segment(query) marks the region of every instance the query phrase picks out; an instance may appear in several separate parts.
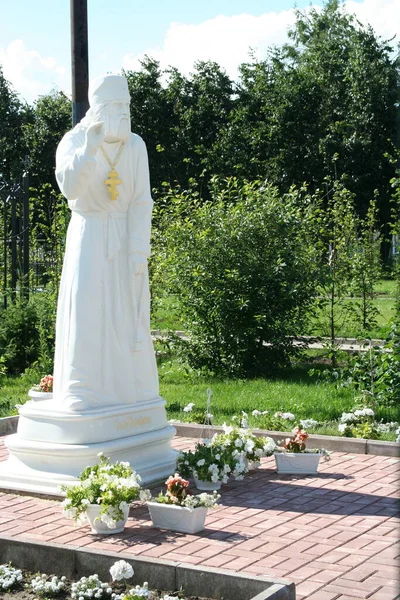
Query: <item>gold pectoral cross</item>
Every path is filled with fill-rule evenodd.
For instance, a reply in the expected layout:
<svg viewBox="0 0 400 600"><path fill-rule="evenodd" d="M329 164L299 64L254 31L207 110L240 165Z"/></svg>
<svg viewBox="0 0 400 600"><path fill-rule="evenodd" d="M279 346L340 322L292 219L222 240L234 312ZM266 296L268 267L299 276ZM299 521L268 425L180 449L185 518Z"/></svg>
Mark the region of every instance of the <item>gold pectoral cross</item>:
<svg viewBox="0 0 400 600"><path fill-rule="evenodd" d="M107 187L111 197L112 202L113 201L117 200L119 193L116 186L122 184L122 180L118 179L118 175L117 171L113 168L108 172L108 177L104 182L106 186Z"/></svg>

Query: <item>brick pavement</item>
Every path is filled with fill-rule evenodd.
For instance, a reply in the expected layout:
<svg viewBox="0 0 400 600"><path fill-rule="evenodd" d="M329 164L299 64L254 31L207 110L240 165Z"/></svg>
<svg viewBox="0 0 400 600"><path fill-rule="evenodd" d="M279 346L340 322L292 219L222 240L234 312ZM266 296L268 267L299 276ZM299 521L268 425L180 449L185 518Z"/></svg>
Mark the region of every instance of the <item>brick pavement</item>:
<svg viewBox="0 0 400 600"><path fill-rule="evenodd" d="M0 492L0 536L12 536L20 540L35 540L62 545L123 553L127 555L159 558L268 576L284 577L296 583L297 600L351 600L367 598L371 600L394 600L400 598L399 498L398 481L400 462L398 458L368 455L354 455L336 452L330 462L320 464L318 476L283 476L276 473L273 458L264 459L260 469L247 475L244 481L230 483L223 487L220 507L208 513L205 530L199 534L189 535L152 529L147 508L137 503L132 508L124 534L106 538L89 534L87 527L77 527L63 517L59 501ZM188 438L175 438L172 445L179 450L191 447L195 440ZM0 460L4 460L8 452L0 441Z"/></svg>

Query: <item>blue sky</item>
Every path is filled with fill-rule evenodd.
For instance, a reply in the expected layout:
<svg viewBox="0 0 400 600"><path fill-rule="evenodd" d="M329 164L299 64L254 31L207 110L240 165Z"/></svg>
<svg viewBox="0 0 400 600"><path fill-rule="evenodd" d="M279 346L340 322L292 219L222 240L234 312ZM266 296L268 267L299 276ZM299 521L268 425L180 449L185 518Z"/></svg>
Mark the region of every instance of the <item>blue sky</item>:
<svg viewBox="0 0 400 600"><path fill-rule="evenodd" d="M261 59L269 45L284 43L288 27L293 21L294 0L150 0L146 3L135 0L88 0L89 28L89 69L91 78L109 72L120 72L121 68L130 69L138 68L140 58L147 54L159 60L163 67L173 65L186 74L191 71L195 60L214 59L226 69L229 75L234 78L238 64L246 60L250 46ZM55 87L70 93L70 0L0 0L0 61L5 75L22 98L30 102ZM362 22L368 22L385 38L400 32L400 0L346 0L347 12L355 13ZM309 0L297 0L297 7L304 8L309 6ZM322 0L313 0L314 7L322 7Z"/></svg>

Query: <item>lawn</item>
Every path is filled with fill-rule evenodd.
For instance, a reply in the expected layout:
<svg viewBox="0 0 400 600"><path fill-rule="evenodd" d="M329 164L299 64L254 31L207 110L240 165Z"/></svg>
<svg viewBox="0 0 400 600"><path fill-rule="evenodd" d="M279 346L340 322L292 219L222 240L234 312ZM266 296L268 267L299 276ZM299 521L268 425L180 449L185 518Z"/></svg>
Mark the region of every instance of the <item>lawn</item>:
<svg viewBox="0 0 400 600"><path fill-rule="evenodd" d="M394 315L395 305L396 281L392 279L381 279L376 286L376 297L373 302L378 311L376 325L369 331L364 331L355 317L350 318L346 310L338 320L337 337L348 337L352 338L369 337L377 339L384 339L390 331L390 322ZM179 297L172 295L159 295L153 304L152 321L151 325L153 329L164 331L184 330L184 326L179 317ZM324 337L329 336L328 316L328 308L317 309L314 315L310 316L308 326L304 334ZM346 308L351 308L360 300L356 298L348 298L345 302Z"/></svg>
<svg viewBox="0 0 400 600"><path fill-rule="evenodd" d="M220 425L224 422L230 423L233 416L241 416L243 410L248 416L249 427L268 428L270 416L278 411L294 413L296 420L311 418L322 423L311 432L329 435L338 435L337 424L342 412L349 412L354 404L354 392L348 388L337 388L334 383L319 381L309 376L310 365L300 364L271 379L235 380L221 380L196 374L172 361L166 360L159 364L160 384L160 392L167 402L168 417L175 420L202 422L206 411L207 388L212 389L211 410L214 424ZM400 407L376 409L376 421L400 421ZM251 414L254 409L261 411L268 410L268 416L255 418ZM183 412L183 408L190 403L195 404L192 412ZM395 440L396 436L391 433L382 435L381 439ZM287 422L287 428L292 427L291 423Z"/></svg>
<svg viewBox="0 0 400 600"><path fill-rule="evenodd" d="M300 364L291 368L271 379L235 380L223 380L198 374L175 361L163 358L159 363L160 393L166 401L168 418L181 421L203 422L206 410L207 392L208 387L212 390L211 409L214 424L230 423L234 415L241 417L243 411L248 414L249 427L270 428L270 418L277 411L294 413L296 420L311 418L322 423L310 431L328 435L338 435L337 423L342 413L350 410L354 404L354 393L348 388L336 388L333 382L318 381L308 375L310 365ZM2 377L0 389L0 417L18 413L15 406L28 400L27 392L32 385L38 382L40 376L33 373L17 377ZM400 407L381 408L376 411L376 420L400 422ZM268 416L255 418L251 413L255 409L268 412ZM394 441L396 436L391 433L382 434L381 438ZM193 412L184 412L183 408L190 403L194 403ZM288 421L283 429L289 429L294 425Z"/></svg>

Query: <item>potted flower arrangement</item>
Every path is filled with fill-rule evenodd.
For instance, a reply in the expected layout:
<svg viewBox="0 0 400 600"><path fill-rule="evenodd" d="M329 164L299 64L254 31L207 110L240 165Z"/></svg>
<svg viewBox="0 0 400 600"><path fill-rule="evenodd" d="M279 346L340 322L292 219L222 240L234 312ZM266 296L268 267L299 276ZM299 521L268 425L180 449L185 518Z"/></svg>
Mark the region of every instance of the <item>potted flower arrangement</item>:
<svg viewBox="0 0 400 600"><path fill-rule="evenodd" d="M147 504L154 527L162 528L185 533L195 533L204 529L204 523L208 509L216 506L220 496L215 490L212 494L204 493L193 495L189 489L189 481L180 476L178 472L174 476L169 477L165 483L167 487L165 494L161 493L156 497L152 498L149 491Z"/></svg>
<svg viewBox="0 0 400 600"><path fill-rule="evenodd" d="M53 375L47 375L42 377L39 384L34 385L28 392L29 397L34 401L50 399L54 398L53 397Z"/></svg>
<svg viewBox="0 0 400 600"><path fill-rule="evenodd" d="M197 489L206 491L219 490L222 483L227 483L230 475L233 475L237 479L243 479L246 468L241 455L228 446L217 442L217 436L214 436L211 440L205 439L197 443L194 451L189 450L180 453L177 463L177 468L185 478L193 475Z"/></svg>
<svg viewBox="0 0 400 600"><path fill-rule="evenodd" d="M92 533L103 534L110 534L122 532L128 518L130 503L140 497L141 488L140 484L141 478L131 467L128 462L116 462L111 464L110 459L99 452L99 462L93 466L89 466L79 475L79 483L75 485L63 484L60 489L67 496L63 502L63 514L81 524L87 519L90 524Z"/></svg>
<svg viewBox="0 0 400 600"><path fill-rule="evenodd" d="M232 452L233 457L244 463L246 471L260 467L260 458L272 455L276 447L274 440L269 437L259 437L253 434L250 429L228 426L223 423L224 433L216 436L214 443L220 447L228 450Z"/></svg>
<svg viewBox="0 0 400 600"><path fill-rule="evenodd" d="M322 457L326 460L330 459L330 452L325 449L306 449L306 441L310 435L298 426L292 430L293 436L281 442L282 446L277 446L275 450L274 455L277 467L278 473L293 474L312 474L317 472L320 459Z"/></svg>

